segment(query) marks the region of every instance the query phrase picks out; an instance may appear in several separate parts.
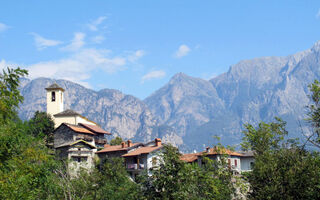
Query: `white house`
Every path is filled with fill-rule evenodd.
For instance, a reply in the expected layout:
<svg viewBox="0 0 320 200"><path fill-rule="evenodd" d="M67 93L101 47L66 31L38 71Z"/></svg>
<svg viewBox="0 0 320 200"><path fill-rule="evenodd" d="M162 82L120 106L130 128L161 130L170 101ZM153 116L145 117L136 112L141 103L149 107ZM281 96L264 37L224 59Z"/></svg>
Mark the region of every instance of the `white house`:
<svg viewBox="0 0 320 200"><path fill-rule="evenodd" d="M108 158L119 157L123 157L125 161L125 165L128 172L130 176L134 181L136 175L140 174L142 171L147 170L148 173L150 173L150 169L158 164L160 159L159 154L163 147L161 139L157 138L153 141L149 142L145 144L139 143L132 143L130 139L126 143L124 142L120 145L111 146L109 145L105 145L105 148L95 153L100 156L101 162Z"/></svg>
<svg viewBox="0 0 320 200"><path fill-rule="evenodd" d="M196 163L200 166L204 165L203 164L203 158L205 157L209 158L213 160L220 160L224 155L227 160L228 166L231 170L232 170L234 174L239 174L243 172L250 171L252 170L252 168L254 161L254 157L252 152L242 152L240 153L236 152L226 149L210 148L208 147L205 151L197 153L185 154L180 157L181 160L186 162L189 163Z"/></svg>

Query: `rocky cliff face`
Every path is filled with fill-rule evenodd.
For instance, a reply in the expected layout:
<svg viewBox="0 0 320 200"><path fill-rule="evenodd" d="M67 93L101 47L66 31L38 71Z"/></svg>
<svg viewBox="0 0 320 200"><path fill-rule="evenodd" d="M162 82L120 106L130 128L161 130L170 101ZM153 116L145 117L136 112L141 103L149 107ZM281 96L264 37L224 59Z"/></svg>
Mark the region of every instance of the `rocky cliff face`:
<svg viewBox="0 0 320 200"><path fill-rule="evenodd" d="M316 43L311 49L286 57L266 57L242 61L235 65L230 67L229 71L209 81L188 76L182 73L177 74L164 86L143 101L115 90L105 89L97 92L68 81L60 80L55 81L66 89L65 96L65 108L70 108L98 123L105 129L124 138L133 138L137 140L147 141L159 136L166 142L171 142L179 146L186 151L195 149L202 150L206 146L215 142L212 136L220 136L225 144L238 144L242 136L241 131L244 123L251 123L256 124L261 121L271 122L276 115L288 121L288 128L293 136L300 136L299 120L302 124L305 117L305 106L309 103L307 86L315 79L320 79L320 43ZM45 110L45 88L55 80L41 78L33 80L24 80L20 90L26 99L21 107L20 116L24 118L30 118L36 110Z"/></svg>

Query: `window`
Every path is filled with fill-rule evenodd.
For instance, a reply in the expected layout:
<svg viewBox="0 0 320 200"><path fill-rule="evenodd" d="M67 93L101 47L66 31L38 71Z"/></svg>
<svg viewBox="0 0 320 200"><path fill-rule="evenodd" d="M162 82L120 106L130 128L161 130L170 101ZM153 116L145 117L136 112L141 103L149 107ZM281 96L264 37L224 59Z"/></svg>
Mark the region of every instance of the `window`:
<svg viewBox="0 0 320 200"><path fill-rule="evenodd" d="M55 97L55 92L52 92L51 95L52 99L51 97L52 102L55 102L56 96Z"/></svg>
<svg viewBox="0 0 320 200"><path fill-rule="evenodd" d="M157 158L156 157L152 157L152 166L158 165L157 164Z"/></svg>
<svg viewBox="0 0 320 200"><path fill-rule="evenodd" d="M77 157L73 156L72 159L74 162L86 162L87 161L87 157Z"/></svg>
<svg viewBox="0 0 320 200"><path fill-rule="evenodd" d="M235 158L234 162L236 167L237 167L237 160Z"/></svg>
<svg viewBox="0 0 320 200"><path fill-rule="evenodd" d="M250 162L250 169L253 169L254 165L254 162Z"/></svg>

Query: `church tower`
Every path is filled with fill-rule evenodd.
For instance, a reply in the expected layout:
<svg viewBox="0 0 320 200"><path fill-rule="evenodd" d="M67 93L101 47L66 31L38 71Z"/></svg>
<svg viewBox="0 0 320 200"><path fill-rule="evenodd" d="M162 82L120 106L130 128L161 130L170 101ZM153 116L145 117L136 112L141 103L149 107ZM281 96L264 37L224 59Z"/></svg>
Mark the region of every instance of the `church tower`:
<svg viewBox="0 0 320 200"><path fill-rule="evenodd" d="M64 96L63 98L64 89L55 83L49 86L50 87L45 88L47 92L47 113L51 115L52 116L61 112L64 111L64 103L63 105Z"/></svg>

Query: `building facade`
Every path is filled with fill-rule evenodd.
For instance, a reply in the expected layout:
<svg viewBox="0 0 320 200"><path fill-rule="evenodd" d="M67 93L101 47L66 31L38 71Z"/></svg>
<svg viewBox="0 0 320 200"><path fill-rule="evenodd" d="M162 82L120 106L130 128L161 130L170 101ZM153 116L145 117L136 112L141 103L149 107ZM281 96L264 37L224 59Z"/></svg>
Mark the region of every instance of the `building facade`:
<svg viewBox="0 0 320 200"><path fill-rule="evenodd" d="M68 169L70 174L74 175L82 168L89 170L94 166L94 161L95 153L98 149L103 148L107 141L106 136L111 134L100 127L94 122L89 120L75 111L68 109L64 111L64 89L57 84L53 84L46 88L47 96L47 112L52 118L55 124L55 129L53 133L54 142L53 145L57 155L62 159L68 160Z"/></svg>

